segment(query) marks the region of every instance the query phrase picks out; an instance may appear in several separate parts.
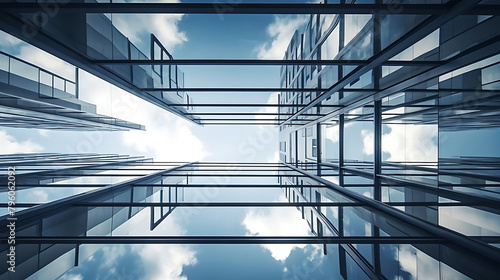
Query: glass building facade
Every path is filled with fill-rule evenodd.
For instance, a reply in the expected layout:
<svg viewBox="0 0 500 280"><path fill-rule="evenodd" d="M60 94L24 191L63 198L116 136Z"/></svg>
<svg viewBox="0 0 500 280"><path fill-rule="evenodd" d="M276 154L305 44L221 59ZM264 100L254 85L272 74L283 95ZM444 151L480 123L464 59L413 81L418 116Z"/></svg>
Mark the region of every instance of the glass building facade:
<svg viewBox="0 0 500 280"><path fill-rule="evenodd" d="M78 69L72 69L75 74L75 80L67 79L9 54L0 51L0 126L19 128L32 128L78 130L121 130L144 129L144 126L115 118L102 115L96 113L96 105L80 100L78 94Z"/></svg>
<svg viewBox="0 0 500 280"><path fill-rule="evenodd" d="M80 154L21 154L1 156L1 167L14 167L15 186L15 205L2 204L2 236L9 236L8 224L13 221L8 219L15 216L17 225L15 229L15 273L3 268L0 279L57 279L71 268L78 265L79 261L87 259L100 249L103 243L86 244L68 240L72 238L93 238L124 237L137 234L140 222L146 220L147 230L153 231L175 208L175 203L183 201L183 188L178 186L186 183L186 176L172 176L166 175L189 165L172 163L157 164L145 158L114 155ZM10 245L6 243L1 245L1 257L4 264L8 262ZM2 188L2 197L8 202L9 189ZM45 200L40 192L49 194ZM51 238L56 239L46 243ZM147 220L144 215L150 216Z"/></svg>
<svg viewBox="0 0 500 280"><path fill-rule="evenodd" d="M220 7L211 3L145 3L139 4L92 1L76 1L58 6L63 11L42 27L30 21L37 34L29 39L22 31L21 18L29 18L41 9L34 1L4 2L0 28L56 55L109 82L178 115L202 125L272 125L279 131L279 162L156 162L148 159L114 155L25 154L0 156L0 167L16 167L16 217L20 222L16 229L16 257L19 273L1 272L0 279L55 279L78 269L92 268L92 261L118 245L137 246L159 245L157 253L177 248L161 265L166 266L183 253L185 262L194 266L193 250L210 265L197 268L206 280L221 272L229 279L497 279L500 271L500 219L499 215L500 161L498 100L500 96L500 5L495 1L446 0L384 1L353 1L339 0L311 4L273 3L233 3L224 13L243 14L307 14L307 25L294 33L282 60L211 59L175 60L154 35L150 37L150 56L144 54L113 25L112 13L182 13L221 14ZM271 65L280 66L279 88L210 88L186 89L179 65ZM187 93L196 91L211 92L279 92L278 104L232 103L192 103ZM3 237L9 237L9 204L3 203L0 232ZM5 238L1 238L0 262L6 263L10 249ZM253 107L260 111L229 110L224 107ZM196 268L182 270L188 279ZM137 247L125 247L132 252L143 252ZM174 230L173 221L179 222L181 230ZM3 188L4 201L8 201L8 192ZM37 195L42 191L47 195L43 200ZM276 112L260 109L277 108ZM124 280L135 276L121 275Z"/></svg>
<svg viewBox="0 0 500 280"><path fill-rule="evenodd" d="M35 0L33 1L1 1L5 3L12 3L15 8L16 4L34 4L40 11L23 13L26 9L15 11L4 10L1 23L3 30L33 45L49 52L98 77L143 99L177 115L195 122L195 118L186 114L190 108L191 98L182 89L184 85L184 74L175 63L172 56L155 36L151 34L148 52L142 51L127 38L113 23L111 14L98 11L90 13L82 12L79 9L61 12L66 7L72 4L98 4L103 1L50 1L45 4ZM160 64L150 63L150 59L164 61Z"/></svg>
<svg viewBox="0 0 500 280"><path fill-rule="evenodd" d="M454 245L364 244L340 246L340 258L344 263L340 270L344 279L372 278L471 279L495 278L495 266L479 268L484 264L488 266L498 261L498 194L500 149L493 139L500 135L496 102L499 96L498 47L497 16L455 14L449 21L442 22L436 17L425 15L404 15L390 12L356 15L311 15L305 29L296 31L287 49L284 60L323 60L336 61L335 65L294 65L281 67L281 87L304 91L281 92L279 113L283 120L280 124L280 160L316 176L318 180L304 180L289 177L281 183L291 185L286 191L290 202L349 203L356 201L373 207L319 207L309 210L299 209L317 236L359 236L377 239L384 236L419 236L419 233L403 233L407 227L387 222L385 214L392 212L420 229L453 241ZM473 0L466 3L453 3L456 9L471 7ZM319 179L336 190L315 187ZM457 250L455 245L466 245L475 252ZM490 250L497 260L487 265L493 258L486 256ZM451 8L441 17L458 12ZM413 3L432 4L428 1L407 1ZM484 254L482 262L472 256ZM401 251L411 250L411 258ZM399 11L405 8L398 3ZM391 261L389 255L397 257Z"/></svg>

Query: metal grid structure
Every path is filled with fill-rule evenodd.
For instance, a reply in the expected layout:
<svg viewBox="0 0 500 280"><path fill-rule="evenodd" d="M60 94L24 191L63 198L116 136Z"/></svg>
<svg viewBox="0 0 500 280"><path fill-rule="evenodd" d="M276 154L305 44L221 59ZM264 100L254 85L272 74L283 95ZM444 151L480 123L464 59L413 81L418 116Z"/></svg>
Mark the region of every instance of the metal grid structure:
<svg viewBox="0 0 500 280"><path fill-rule="evenodd" d="M34 128L68 130L108 130L112 131L138 129L143 131L145 126L107 116L97 114L95 105L80 100L78 94L78 69L74 69L75 73L75 81L69 80L4 52L0 52L0 126L23 128Z"/></svg>
<svg viewBox="0 0 500 280"><path fill-rule="evenodd" d="M376 0L371 4L359 4L341 0L339 4L263 4L227 3L223 12L212 4L175 3L70 3L60 6L61 13L31 38L23 38L21 14L40 11L40 5L32 3L1 3L1 28L163 108L202 125L273 125L280 130L280 163L153 163L133 158L131 165L150 166L153 172L149 175L114 173L111 167L123 165L112 160L101 168L92 167L90 173L84 168L72 168L57 174L45 170L35 181L19 182L19 188L44 187L47 178L98 175L97 169L111 172L102 176L118 177L139 176L118 184L61 184L55 188L98 188L93 192L45 204L32 202L22 204L35 224L52 209L79 209L84 215L94 209L119 209L127 214L121 220L124 224L138 208L150 212L152 232L177 207L296 207L308 222L315 237L267 236L125 236L81 235L86 229L72 235L63 235L57 231L43 235L20 235L18 240L33 248L41 244L51 244L65 253L71 251L77 264L79 247L92 244L323 244L323 254L338 255L337 269L343 278L393 279L403 270L390 264L405 261L386 254L403 246L414 254L411 261L423 269L432 267L438 278L496 279L498 274L500 234L499 219L500 156L497 143L491 140L498 136L500 37L498 32L500 5L494 1L410 1L392 3ZM310 14L306 28L296 32L282 60L222 59L173 59L163 47L161 56L132 55L133 46L127 41L127 53L121 53L115 41L85 42L85 50L54 31L55 25L69 16L76 18L73 29L84 34L100 30L91 17L104 17L102 13L140 13L236 14ZM93 193L103 193L118 189L129 194L140 187L159 191L166 186L163 177L174 179L215 177L220 172L223 177L249 177L247 184L190 184L188 179L180 184L184 188L281 188L289 202L208 202L147 200L143 197L137 201L126 195L127 199L107 201L90 198ZM188 88L155 82L153 71L157 66L172 79L172 68L180 65L236 65L281 66L281 86L276 88ZM173 101L168 96L180 92L251 94L255 92L280 93L278 104L234 103L194 103L188 99ZM115 53L89 53L87 47L107 43ZM252 181L264 177L277 178L277 184L257 184ZM277 108L276 112L257 112L266 107ZM144 75L146 82L134 80L137 75ZM226 108L239 108L233 112Z"/></svg>
<svg viewBox="0 0 500 280"><path fill-rule="evenodd" d="M430 256L433 263L437 265L444 264L451 269L453 275L463 275L476 279L494 279L500 259L499 251L487 245L500 242L498 235L465 236L419 219L395 209L399 206L439 206L443 207L458 206L474 207L474 201L396 203L392 202L381 203L358 193L353 188L362 186L347 185L342 187L313 174L317 166L298 168L290 164L278 163L154 162L148 159L114 155L81 154L77 155L49 154L2 155L0 166L16 166L16 185L18 192L53 189L64 195L56 200L43 203L16 201L17 212L15 216L18 222L16 240L17 272L8 278L7 271L1 275L6 279L23 279L29 276L56 278L94 253L97 249L93 244L217 244L227 246L234 244L321 244L325 255L331 254L338 255L340 261L335 264L344 278L350 278L353 263L371 279L384 279L390 277L387 273L387 255L380 253L395 246L410 246L416 253ZM155 235L155 228L176 209L218 207L230 212L233 207L267 208L276 207L297 208L308 223L315 236L296 236L292 234L283 236L189 235ZM277 189L283 191L288 200L284 202L248 201L197 201L184 192L189 189L247 189L257 193L264 189ZM149 219L149 235L129 235L125 225L134 219ZM213 183L209 179L217 178L244 177L247 183ZM0 221L3 236L8 235L9 215L3 215ZM275 178L275 184L262 184L255 180L264 176ZM8 248L7 240L2 238L1 250L4 261ZM370 232L354 232L355 221L364 228L371 228ZM192 183L193 178L203 178L204 183ZM466 266L461 265L472 258L474 262ZM4 202L1 206L4 213L8 206ZM101 176L101 182L89 180ZM56 270L50 263L59 263ZM481 204L483 208L496 205ZM63 190L77 190L75 194ZM371 252L372 256L367 255L367 249Z"/></svg>
<svg viewBox="0 0 500 280"><path fill-rule="evenodd" d="M44 11L38 3L1 3L2 29L34 45L50 52L89 72L173 113L202 125L311 125L324 121L374 100L379 100L391 94L411 89L417 85L496 54L498 49L498 37L493 28L500 10L494 1L408 1L395 1L388 3L378 0L370 4L342 0L338 3L323 2L314 4L276 3L105 3L78 1L56 5L58 11L46 25L41 27L32 22L29 15ZM314 36L302 41L309 49L294 56L287 55L284 60L228 59L174 59L153 35L151 41L151 52L149 56L140 51L122 35L105 15L106 13L131 14L287 14L309 14L314 22ZM285 84L280 88L185 88L178 79L179 70L171 70L180 65L284 66L286 70L304 74L311 69L326 71L331 67L339 69L335 83L329 82L309 86L303 77L299 85ZM438 29L447 34L453 34L448 27L463 18L474 18L479 29L490 29L475 36L460 35L439 46L443 53L439 56L416 59L393 59ZM282 95L311 96L307 102L270 104L257 104L217 101L213 103L195 103L187 95L195 92L228 92L232 94L266 92L277 92ZM373 80L382 82L382 68L402 68L405 79L398 79L368 87L354 87L350 86L366 75L375 75ZM351 39L350 46L344 41L346 17L361 19L365 24ZM333 37L332 32L338 25L342 35L336 39L338 55L330 57L324 52ZM333 105L324 101L339 92L351 92L358 97ZM254 118L262 107L269 107L286 109L295 108L291 113L281 110L267 119ZM371 40L370 52L358 57L349 49L356 48L369 49L355 44L367 39ZM23 36L22 29L24 22L33 23L27 26L32 29L35 36ZM387 34L388 26L406 22L408 26ZM88 35L84 41L72 41L68 32ZM457 40L471 43L458 50L448 46ZM167 82L163 74L155 77L156 68L167 74L172 80L175 75L175 83ZM61 29L61 25L71 15L73 26ZM154 45L160 45L166 56L155 54ZM113 29L113 36L103 32L109 27ZM176 92L181 99L172 99ZM481 25L478 20L487 19ZM107 52L98 52L104 47ZM308 111L319 111L311 115Z"/></svg>

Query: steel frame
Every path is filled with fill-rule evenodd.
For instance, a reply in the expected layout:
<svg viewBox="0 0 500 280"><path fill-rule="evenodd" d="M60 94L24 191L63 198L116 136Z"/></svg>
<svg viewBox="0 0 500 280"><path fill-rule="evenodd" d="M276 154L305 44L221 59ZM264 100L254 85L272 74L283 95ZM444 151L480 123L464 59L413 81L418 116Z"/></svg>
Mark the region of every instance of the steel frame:
<svg viewBox="0 0 500 280"><path fill-rule="evenodd" d="M390 14L396 11L401 14L410 14L441 15L446 13L449 9L454 7L450 3L444 4L402 4L398 3L382 4L317 4L281 3L248 3L232 2L222 3L209 3L66 3L60 6L61 11L74 11L84 13L102 13L165 14L282 14ZM22 12L31 13L42 11L43 7L35 3L1 3L0 9L10 12ZM500 13L498 5L481 5L475 7L467 12L467 14L478 15L496 15Z"/></svg>
<svg viewBox="0 0 500 280"><path fill-rule="evenodd" d="M20 244L73 244L77 247L82 244L324 244L339 244L363 269L371 278L378 279L381 272L369 265L353 244L370 244L376 247L382 244L411 244L416 247L434 244L467 251L474 255L495 262L500 260L500 255L497 250L485 245L484 242L500 242L497 236L464 236L441 227L424 222L394 208L396 206L444 206L448 207L463 206L495 207L494 201L424 202L381 202L356 193L347 187L366 187L362 185L346 185L342 187L313 174L318 173L318 167L331 167L331 163L309 163L300 165L310 166L311 170L307 171L286 163L248 163L198 162L188 163L148 162L145 158L131 159L115 155L90 155L82 158L81 166L68 165L61 173L67 176L94 176L91 172L99 170L120 170L120 163L129 170L134 170L133 165L148 164L156 168L137 169L153 172L146 175L136 174L137 178L116 184L83 184L77 187L97 187L95 190L45 204L33 203L18 203L17 207L28 208L17 214L17 218L28 224L36 223L39 219L52 215L65 209L124 209L129 209L129 219L133 216L132 209L151 209L151 230L153 230L178 207L198 207L202 208L215 207L229 209L233 207L289 207L313 209L322 219L326 226L333 227L321 213L322 207L337 207L340 212L345 208L361 208L371 212L382 213L391 219L408 225L421 234L407 236L403 235L379 236L375 234L367 237L343 236L341 226L331 228L338 236L326 236L318 231L316 237L264 236L83 236L60 236L56 235L42 236L18 236L15 241ZM315 188L340 194L351 201L330 202L326 201L274 202L222 202L154 201L133 202L132 198L135 188L156 188L157 190L165 188L245 188L256 189L265 188L286 189L295 188L299 194L302 188ZM161 178L172 176L177 177L217 176L217 171L224 172L223 177L246 176L258 177L275 176L294 181L297 176L317 183L310 185L284 185L282 180L280 184L190 184L188 179L186 184L163 183ZM46 159L45 163L67 163L76 158L72 155L65 157L52 154L38 154L30 156L1 156L0 160L6 160L12 163L17 160L28 165L47 156L54 159ZM106 195L117 194L122 190L131 190L130 201L101 201ZM56 170L41 171L29 168L23 171L43 172L47 177L59 175L61 171ZM38 184L20 184L20 188L51 187L58 185ZM156 220L152 215L157 208L168 209ZM4 215L0 220L0 226L5 225L8 221ZM352 168L343 166L343 172L352 172ZM65 188L72 187L74 184L64 184L58 187ZM357 172L366 176L374 176L368 172ZM381 173L381 185L387 179ZM75 170L88 171L80 173L68 173ZM265 172L278 172L278 174L265 174ZM0 207L8 207L3 202ZM86 159L91 161L84 165ZM205 175L204 172L213 172ZM5 244L3 239L0 244ZM23 170L22 165L18 167Z"/></svg>

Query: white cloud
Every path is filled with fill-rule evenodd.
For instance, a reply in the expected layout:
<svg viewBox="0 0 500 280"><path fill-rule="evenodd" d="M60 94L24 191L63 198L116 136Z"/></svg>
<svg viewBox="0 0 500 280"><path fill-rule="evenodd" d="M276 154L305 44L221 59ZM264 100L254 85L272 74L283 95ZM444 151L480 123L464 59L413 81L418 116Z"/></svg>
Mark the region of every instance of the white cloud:
<svg viewBox="0 0 500 280"><path fill-rule="evenodd" d="M153 154L156 161L161 161L165 160L172 161L193 161L200 160L209 155L202 142L192 133L191 126L187 121L181 119L158 108L146 108L151 106L146 105L141 109L137 110L138 117L136 121L147 125L146 131L131 131L123 133L123 141L126 146L132 147L142 154Z"/></svg>
<svg viewBox="0 0 500 280"><path fill-rule="evenodd" d="M389 125L392 131L388 134L383 135L382 144L383 151L391 154L388 160L393 161L427 161L436 162L438 155L438 149L434 139L437 135L438 131L437 125Z"/></svg>
<svg viewBox="0 0 500 280"><path fill-rule="evenodd" d="M126 251L125 246L131 246L129 245L123 245L119 244L121 245L111 245L103 246L101 250L102 250L103 254L103 262L99 265L102 267L106 268L106 270L110 273L108 274L114 275L118 274L117 269L116 271L117 264L117 260L125 255Z"/></svg>
<svg viewBox="0 0 500 280"><path fill-rule="evenodd" d="M254 209L248 211L243 221L243 225L246 227L248 235L264 236L306 236L311 235L307 222L300 217L300 213L293 207L277 207L277 208L253 210ZM263 244L262 247L270 251L273 258L280 261L284 261L290 254L294 248L304 248L306 245L288 244ZM278 201L283 202L288 201L282 196Z"/></svg>
<svg viewBox="0 0 500 280"><path fill-rule="evenodd" d="M387 161L405 161L409 162L414 161L425 161L436 162L438 155L438 149L434 140L437 136L438 130L436 125L405 125L391 124L387 126L391 129L391 132L382 136L382 151L391 154ZM363 138L363 152L367 155L373 154L373 131L362 130L361 135Z"/></svg>
<svg viewBox="0 0 500 280"><path fill-rule="evenodd" d="M271 121L260 121L258 120L267 119L272 119L276 117L275 115L258 115L261 114L273 113L274 114L278 112L278 108L276 107L262 107L261 109L257 111L257 115L254 116L257 122L267 123L267 122L271 123ZM278 98L279 94L276 92L270 95L266 103L267 104L278 104L279 102ZM259 125L258 127L262 129L263 129L270 126ZM273 128L277 138L278 130ZM283 118L283 116L280 117Z"/></svg>
<svg viewBox="0 0 500 280"><path fill-rule="evenodd" d="M75 67L72 65L44 51L30 45L24 45L20 47L19 58L29 62L39 67L54 73L72 81L74 81L75 75Z"/></svg>
<svg viewBox="0 0 500 280"><path fill-rule="evenodd" d="M41 202L46 202L49 200L49 196L47 192L45 190L35 189L28 193L29 198L30 197L34 197L34 200L32 201Z"/></svg>
<svg viewBox="0 0 500 280"><path fill-rule="evenodd" d="M49 130L41 129L39 129L38 132L40 135L45 137L48 136L49 132Z"/></svg>
<svg viewBox="0 0 500 280"><path fill-rule="evenodd" d="M171 113L118 88L107 83L82 71L80 77L83 84L88 85L81 88L81 98L86 101L98 105L97 109L98 113L144 125L146 126L146 131L128 131L120 133L124 145L133 148L138 154L152 157L157 161L191 161L200 160L209 155L201 140L192 133L192 128L194 125Z"/></svg>
<svg viewBox="0 0 500 280"><path fill-rule="evenodd" d="M367 155L372 155L374 152L374 136L373 131L372 131L364 129L361 132L361 134L363 138L363 153Z"/></svg>
<svg viewBox="0 0 500 280"><path fill-rule="evenodd" d="M303 25L307 22L308 18L307 16L301 16L275 16L274 22L269 25L267 29L268 35L274 39L271 43L265 43L258 47L258 52L257 57L260 59L282 59L293 35L295 31L299 29Z"/></svg>
<svg viewBox="0 0 500 280"><path fill-rule="evenodd" d="M0 46L3 47L15 47L22 43L23 43L23 41L9 34L2 31L0 31Z"/></svg>
<svg viewBox="0 0 500 280"><path fill-rule="evenodd" d="M275 163L279 162L279 151L276 151L273 155L273 156L269 158L268 162L271 163Z"/></svg>
<svg viewBox="0 0 500 280"><path fill-rule="evenodd" d="M325 133L326 139L328 139L335 143L339 141L339 126L337 125L333 125L335 126L329 126L325 129Z"/></svg>
<svg viewBox="0 0 500 280"><path fill-rule="evenodd" d="M143 266L150 267L147 279L156 280L174 279L177 280L187 280L187 276L182 276L183 266L196 264L195 251L190 250L187 246L177 245L150 245L141 246L138 252L142 258Z"/></svg>
<svg viewBox="0 0 500 280"><path fill-rule="evenodd" d="M82 275L78 274L67 274L60 278L60 280L83 280L83 279Z"/></svg>
<svg viewBox="0 0 500 280"><path fill-rule="evenodd" d="M124 279L133 275L137 272L134 267L118 270L116 269L124 264L127 265L123 259L124 256L133 254L140 258L141 267L145 273L138 279L165 280L188 280L185 276L181 275L185 266L193 265L197 263L196 252L188 245L169 245L149 244L137 245L110 245L102 247L103 258L104 262L100 264L99 270L105 270L110 275L118 279ZM179 218L175 215L171 215L161 222L155 230L150 232L149 225L150 212L149 208L145 208L134 216L133 218L122 224L113 231L113 235L142 236L185 236L186 232L179 223Z"/></svg>
<svg viewBox="0 0 500 280"><path fill-rule="evenodd" d="M410 246L402 244L398 246L398 250L397 252L398 254L397 259L398 259L401 266L401 269L409 273L414 278L412 279L417 279L417 265L416 250Z"/></svg>
<svg viewBox="0 0 500 280"><path fill-rule="evenodd" d="M25 153L30 153L39 152L43 150L42 146L30 140L27 140L19 142L16 139L16 138L8 134L4 130L0 130L0 148L1 146L0 154L4 154Z"/></svg>
<svg viewBox="0 0 500 280"><path fill-rule="evenodd" d="M192 250L191 246L185 245L166 245L149 244L145 245L140 245L132 246L133 251L140 255L146 272L144 279L159 280L169 279L172 280L187 280L186 276L181 276L184 266L193 265L197 263L196 255L196 251ZM149 231L149 216L150 212L147 209L140 212L141 217L136 217L130 221L130 228L132 228L131 235L177 236L186 236L186 230L181 227L179 223L179 216L171 215L164 220L154 231Z"/></svg>
<svg viewBox="0 0 500 280"><path fill-rule="evenodd" d="M113 24L126 36L135 44L139 44L141 40L141 36L145 34L153 33L167 49L170 49L187 41L188 41L186 34L178 29L178 24L184 15L180 14L165 14L131 15L123 14L121 15L113 15ZM164 0L158 2L171 3L181 3L177 0ZM130 1L134 3L139 1Z"/></svg>
<svg viewBox="0 0 500 280"><path fill-rule="evenodd" d="M21 59L31 63L39 67L64 77L65 78L73 81L75 76L75 67L68 63L48 53L4 32L0 31L0 47L10 54ZM12 50L8 48L12 46Z"/></svg>

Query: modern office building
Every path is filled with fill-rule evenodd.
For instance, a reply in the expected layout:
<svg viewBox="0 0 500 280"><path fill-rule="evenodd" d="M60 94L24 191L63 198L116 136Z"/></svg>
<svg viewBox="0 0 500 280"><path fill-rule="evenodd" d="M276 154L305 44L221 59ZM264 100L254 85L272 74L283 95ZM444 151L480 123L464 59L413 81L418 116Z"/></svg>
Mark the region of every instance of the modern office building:
<svg viewBox="0 0 500 280"><path fill-rule="evenodd" d="M89 1L80 0L76 1L38 3L38 1L30 1L22 3L15 1L4 1L1 13L2 18L0 25L3 30L70 63L143 99L177 115L195 122L197 118L186 114L190 108L191 99L182 89L184 85L184 74L178 67L172 56L157 38L151 33L149 55L140 50L121 32L113 24L110 14L105 14L98 9L94 12L88 14L83 8L72 9L71 5L86 5L99 4L100 1ZM22 6L33 4L36 11L32 12ZM150 61L158 60L162 63L156 64Z"/></svg>
<svg viewBox="0 0 500 280"><path fill-rule="evenodd" d="M0 126L8 127L23 128L58 129L83 131L84 130L119 130L144 129L144 126L96 113L96 106L79 99L78 92L79 85L78 78L78 69L74 68L75 80L69 80L4 52L0 52Z"/></svg>
<svg viewBox="0 0 500 280"><path fill-rule="evenodd" d="M263 265L277 260L263 258L252 250L255 244L276 253L274 245L289 245L295 263L280 270L282 279L497 279L500 271L500 220L499 213L500 162L499 129L500 34L498 30L500 6L496 1L340 1L336 3L294 4L234 3L223 12L237 14L307 14L308 24L294 34L282 60L174 60L153 35L150 56L143 55L113 26L107 13L217 13L221 10L212 3L100 3L83 1L60 4L58 13L44 26L31 25L38 32L27 41L157 105L200 124L264 124L276 126L279 133L280 163L218 163L212 162L170 163L110 155L67 155L53 154L11 155L0 158L2 167L16 166L17 206L16 259L22 275L2 271L2 279L49 279L58 277L98 251L96 244L113 246L119 244L196 245L213 259L229 246L234 263L210 262L212 270L228 270L244 255L243 262ZM205 65L281 65L280 88L215 88L185 89L181 91L279 92L279 104L193 104L182 92L175 101L170 95L180 90L182 76L176 66L182 64ZM22 38L22 21L42 9L38 3L2 3L1 29ZM175 217L183 221L200 223L189 230L165 234L160 228ZM258 216L255 209L292 209L295 215L289 216L279 212L269 222L275 231L265 231L265 216ZM279 222L292 223L292 217L299 217L309 232L279 231ZM222 110L218 107L266 107L278 107L276 112L247 112ZM49 202L31 198L27 194L57 188ZM0 217L1 236L8 236L8 215ZM5 263L9 248L6 239L2 239L0 261ZM212 111L186 111L191 107L210 107ZM249 210L243 218L236 215L241 208ZM74 29L85 36L73 39ZM252 118L265 113L270 119ZM247 232L229 225L246 226ZM286 198L275 200L276 191Z"/></svg>
<svg viewBox="0 0 500 280"><path fill-rule="evenodd" d="M14 167L15 189L15 205L2 204L2 237L9 236L10 228L6 227L15 219L15 273L11 272L4 266L0 279L56 279L81 261L86 259L96 252L101 246L78 241L72 244L62 239L122 236L135 232L131 224L138 213L151 206L149 230L153 231L174 209L171 205L183 200L183 188L177 184L186 184L186 176L168 176L169 173L190 165L176 164L156 164L149 159L116 155L76 154L20 154L1 156L1 168ZM5 265L9 260L10 245L2 238L1 259ZM3 187L1 193L6 202L9 190ZM23 242L23 238L34 238L39 240L34 242ZM49 194L48 199L44 200L37 191ZM51 236L58 240L46 243ZM7 182L7 176L2 176L2 181ZM143 214L136 219L145 219Z"/></svg>
<svg viewBox="0 0 500 280"><path fill-rule="evenodd" d="M497 16L463 14L475 6L473 1L450 1L443 5L451 8L436 16L418 15L402 15L395 12L367 14L312 15L304 30L299 30L293 35L283 60L333 60L337 65L289 65L281 67L281 87L296 90L280 94L280 117L280 161L289 163L296 171L314 173L315 179L287 178L282 183L292 185L286 192L291 202L341 203L354 199L369 207L319 207L311 210L299 209L317 236L372 236L374 244L342 245L339 249L345 267L341 268L343 278L357 278L359 268L370 278L394 279L402 276L406 256L399 254L400 269L395 269L387 259L386 253L402 250L402 245L387 245L374 242L380 237L398 235L405 226L397 226L385 220L385 215L398 216L410 224L449 241L449 245L411 245L411 262L416 268L411 277L428 278L427 273L441 279L479 279L494 278L499 252L496 237L500 232L498 212L498 194L500 150L496 140L500 137L498 103L500 78L499 33L495 28L500 22ZM335 191L313 187L319 181L331 186ZM469 251L455 251L458 246L467 247ZM398 9L403 12L406 7L400 5Z"/></svg>
<svg viewBox="0 0 500 280"><path fill-rule="evenodd" d="M381 182L382 196L395 199L373 200L374 183L362 173L347 169L343 175L344 184L335 183L335 174L327 169L323 176L316 175L316 165L300 166L284 163L273 163L157 162L145 158L114 155L80 154L23 154L2 156L1 166L5 169L15 166L15 207L2 202L2 215L0 221L2 238L0 259L8 263L11 250L6 237L11 235L10 222L15 221L15 273L3 269L1 279L55 279L85 262L94 255L102 254L103 248L123 244L132 246L186 244L202 246L215 246L223 251L230 245L233 258L252 250L236 246L269 245L319 245L316 255L300 255L289 271L283 271L283 278L292 279L298 275L328 279L391 279L396 278L495 279L498 271L498 250L493 246L498 240L495 231L494 204L485 197L464 194L449 188L437 189L433 192L415 182L403 183ZM250 223L252 209L289 209L306 220L312 234L304 236L293 232L267 234L236 234L230 227ZM162 225L172 219L171 215L186 219L207 219L210 227L201 226L197 232L166 234ZM440 225L420 218L434 211L444 223ZM250 209L243 221L234 216L238 209ZM279 201L272 200L273 192L283 192L287 200ZM211 259L218 259L218 249L209 249ZM263 216L257 219L257 224L270 222ZM2 188L3 198L7 201L8 190ZM221 263L212 269L227 269ZM439 202L434 199L438 190ZM12 180L3 175L3 181ZM259 260L250 258L249 263Z"/></svg>

